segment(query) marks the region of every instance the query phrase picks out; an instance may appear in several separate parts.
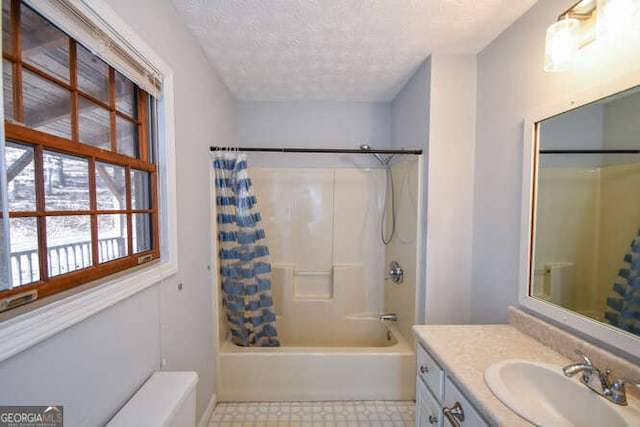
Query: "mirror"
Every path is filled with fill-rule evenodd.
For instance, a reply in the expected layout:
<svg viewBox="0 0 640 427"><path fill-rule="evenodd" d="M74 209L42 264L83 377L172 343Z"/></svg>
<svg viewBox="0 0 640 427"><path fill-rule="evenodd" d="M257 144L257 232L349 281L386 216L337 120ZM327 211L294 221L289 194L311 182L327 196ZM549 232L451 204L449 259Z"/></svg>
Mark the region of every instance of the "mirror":
<svg viewBox="0 0 640 427"><path fill-rule="evenodd" d="M525 142L530 142L529 150L525 150L525 176L523 182L523 241L521 275L526 285L520 296L521 304L544 315L632 354L639 354L640 344L640 85L610 92L609 96L585 94L581 100L573 99L561 105L547 108L536 116L528 119Z"/></svg>
<svg viewBox="0 0 640 427"><path fill-rule="evenodd" d="M640 336L640 192L640 88L635 88L537 122L538 148L537 197L535 201L534 248L532 260L532 282L530 286L530 295L624 330Z"/></svg>

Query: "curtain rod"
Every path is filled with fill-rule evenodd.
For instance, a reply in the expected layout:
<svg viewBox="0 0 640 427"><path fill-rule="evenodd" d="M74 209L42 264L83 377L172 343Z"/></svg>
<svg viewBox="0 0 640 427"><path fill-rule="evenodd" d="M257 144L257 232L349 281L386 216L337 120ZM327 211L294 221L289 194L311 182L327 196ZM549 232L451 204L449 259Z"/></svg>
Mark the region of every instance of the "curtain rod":
<svg viewBox="0 0 640 427"><path fill-rule="evenodd" d="M640 150L636 149L601 149L603 150L593 149L551 149L547 150L540 150L539 153L542 154L640 154Z"/></svg>
<svg viewBox="0 0 640 427"><path fill-rule="evenodd" d="M420 149L412 150L399 149L401 150L391 149L332 149L310 148L289 148L283 147L279 148L265 147L227 147L211 146L209 151L234 151L257 152L269 152L292 153L333 153L356 154L406 154L421 155L424 151Z"/></svg>

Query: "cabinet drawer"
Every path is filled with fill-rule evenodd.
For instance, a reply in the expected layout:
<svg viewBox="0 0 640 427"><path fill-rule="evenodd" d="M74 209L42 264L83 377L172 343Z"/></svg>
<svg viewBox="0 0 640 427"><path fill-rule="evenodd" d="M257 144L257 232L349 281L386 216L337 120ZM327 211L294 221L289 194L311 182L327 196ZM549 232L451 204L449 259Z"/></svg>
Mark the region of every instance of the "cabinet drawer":
<svg viewBox="0 0 640 427"><path fill-rule="evenodd" d="M464 415L465 420L463 422L459 422L460 426L469 427L488 427L488 425L480 416L472 405L468 402L464 396L448 377L444 381L445 385L443 407L452 408L457 402L461 405ZM442 413L444 426L449 427L452 425Z"/></svg>
<svg viewBox="0 0 640 427"><path fill-rule="evenodd" d="M429 390L421 379L417 376L416 381L416 427L442 427L443 425L441 412L439 403Z"/></svg>
<svg viewBox="0 0 640 427"><path fill-rule="evenodd" d="M417 362L417 376L423 380L436 399L441 401L443 399L444 387L444 373L442 369L421 345L418 345Z"/></svg>

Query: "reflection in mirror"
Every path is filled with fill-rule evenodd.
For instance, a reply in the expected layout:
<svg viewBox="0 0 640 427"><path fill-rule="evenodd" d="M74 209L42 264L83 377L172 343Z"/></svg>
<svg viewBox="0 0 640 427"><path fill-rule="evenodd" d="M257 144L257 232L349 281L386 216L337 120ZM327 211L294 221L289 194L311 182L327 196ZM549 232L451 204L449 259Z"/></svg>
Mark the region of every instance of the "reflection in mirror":
<svg viewBox="0 0 640 427"><path fill-rule="evenodd" d="M640 86L547 119L537 122L538 147L538 161L534 231L534 241L530 289L531 295L580 314L636 335L640 335Z"/></svg>

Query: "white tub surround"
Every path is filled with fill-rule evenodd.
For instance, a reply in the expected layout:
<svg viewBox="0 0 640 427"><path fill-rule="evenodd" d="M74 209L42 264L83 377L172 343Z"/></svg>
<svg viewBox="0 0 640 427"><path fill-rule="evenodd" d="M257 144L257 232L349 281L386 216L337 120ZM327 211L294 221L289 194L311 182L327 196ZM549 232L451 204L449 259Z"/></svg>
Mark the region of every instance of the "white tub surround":
<svg viewBox="0 0 640 427"><path fill-rule="evenodd" d="M419 342L436 360L469 401L488 423L493 426L527 426L532 425L508 408L493 394L484 381L484 370L493 363L508 359L520 359L563 366L576 362L577 357L567 358L521 330L534 330L537 336L550 342L566 341L570 336L564 338L556 333L558 329L537 319L529 319L529 316L516 309L510 308L509 319L512 324L506 325L417 325L412 328ZM563 346L583 349L591 357L596 366L612 369L612 377L629 376L639 378L640 368L612 355L606 359L598 359L603 351L573 337L573 341ZM635 366L635 373L627 371L625 365ZM598 360L606 360L602 365ZM616 359L622 363L617 365Z"/></svg>
<svg viewBox="0 0 640 427"><path fill-rule="evenodd" d="M285 336L281 337L282 346L270 348L250 347L239 347L226 340L219 354L219 401L297 401L346 400L412 400L414 396L415 356L411 347L393 326L387 327L377 319L351 319L353 329L359 329L365 333L358 339L358 346L342 344L311 346L291 341ZM341 332L350 333L348 322L340 328L331 329L338 339ZM392 334L387 340L387 332ZM377 332L372 336L371 331Z"/></svg>

